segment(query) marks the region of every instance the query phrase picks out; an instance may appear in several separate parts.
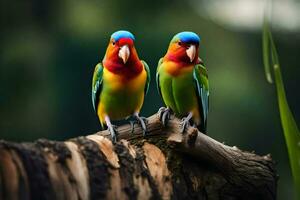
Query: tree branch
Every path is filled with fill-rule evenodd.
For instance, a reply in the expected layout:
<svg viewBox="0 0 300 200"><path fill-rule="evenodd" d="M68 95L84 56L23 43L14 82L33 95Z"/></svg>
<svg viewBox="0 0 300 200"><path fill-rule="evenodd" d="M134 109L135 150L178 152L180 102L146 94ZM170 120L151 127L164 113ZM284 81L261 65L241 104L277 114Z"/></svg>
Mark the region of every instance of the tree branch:
<svg viewBox="0 0 300 200"><path fill-rule="evenodd" d="M201 133L193 127L189 127L184 134L180 134L180 120L173 116L166 127L162 126L157 114L149 116L147 125L148 133L144 139L141 128L136 124L132 134L130 125L123 125L118 128L118 137L120 141L113 145L109 139L111 135L105 130L92 135L71 139L65 142L58 142L41 139L33 143L24 143L18 144L4 141L0 141L0 199L276 199L276 190L277 178L273 162L270 156L259 156L249 152L242 151L235 147L230 147L216 141L208 136Z"/></svg>

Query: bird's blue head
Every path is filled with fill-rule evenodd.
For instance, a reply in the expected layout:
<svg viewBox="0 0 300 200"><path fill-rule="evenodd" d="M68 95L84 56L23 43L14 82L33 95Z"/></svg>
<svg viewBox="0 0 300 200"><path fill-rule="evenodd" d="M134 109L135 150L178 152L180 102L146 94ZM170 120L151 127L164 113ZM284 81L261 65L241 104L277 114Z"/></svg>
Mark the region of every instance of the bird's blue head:
<svg viewBox="0 0 300 200"><path fill-rule="evenodd" d="M114 32L111 36L111 39L113 39L117 42L122 38L128 38L134 41L135 39L134 35L128 31L122 30Z"/></svg>
<svg viewBox="0 0 300 200"><path fill-rule="evenodd" d="M184 43L197 44L201 43L200 42L200 38L196 33L187 31L183 31L185 32L181 32L177 34L173 37L172 42L178 41L179 40Z"/></svg>
<svg viewBox="0 0 300 200"><path fill-rule="evenodd" d="M172 39L169 46L166 56L167 59L177 62L188 63L196 63L198 60L198 54L199 48L200 38L197 34L193 32L189 32L185 31L186 32L181 32L175 35Z"/></svg>
<svg viewBox="0 0 300 200"><path fill-rule="evenodd" d="M109 63L113 66L111 69L114 67L118 66L122 66L129 63L138 63L140 62L135 48L134 45L134 41L135 39L133 34L128 31L123 30L119 30L121 31L114 32L111 36L106 52L104 60L105 60L107 67Z"/></svg>

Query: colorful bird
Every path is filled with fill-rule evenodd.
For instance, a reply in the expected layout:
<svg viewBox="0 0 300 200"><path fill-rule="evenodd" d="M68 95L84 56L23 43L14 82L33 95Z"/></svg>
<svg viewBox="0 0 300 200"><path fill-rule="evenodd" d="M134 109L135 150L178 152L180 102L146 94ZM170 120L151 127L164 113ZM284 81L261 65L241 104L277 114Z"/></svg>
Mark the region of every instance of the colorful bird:
<svg viewBox="0 0 300 200"><path fill-rule="evenodd" d="M167 52L165 56L159 60L156 76L156 79L158 90L167 108L160 108L160 118L165 126L171 112L174 112L178 116L183 117L181 124L182 133L192 120L193 125L197 126L201 132L206 133L209 102L209 86L207 72L201 60L198 56L200 39L198 35L192 32L182 32L175 35L171 41Z"/></svg>
<svg viewBox="0 0 300 200"><path fill-rule="evenodd" d="M133 34L127 31L118 31L112 34L102 63L97 64L94 71L92 83L92 100L94 109L97 114L102 127L107 126L114 142L117 139L115 126L110 122L113 120L121 120L133 116L141 125L144 135L146 132L145 118L139 116L140 111L143 104L145 95L148 91L150 80L150 71L148 66L145 61L140 60L134 45L135 38Z"/></svg>

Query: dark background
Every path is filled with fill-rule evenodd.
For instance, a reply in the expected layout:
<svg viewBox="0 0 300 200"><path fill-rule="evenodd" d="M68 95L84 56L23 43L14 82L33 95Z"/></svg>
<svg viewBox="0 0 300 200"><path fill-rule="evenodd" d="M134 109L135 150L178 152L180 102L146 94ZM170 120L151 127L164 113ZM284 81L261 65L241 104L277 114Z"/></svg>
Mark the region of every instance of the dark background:
<svg viewBox="0 0 300 200"><path fill-rule="evenodd" d="M254 8L247 4L238 6L234 1L169 1L163 0L141 1L137 0L119 1L99 1L93 0L85 1L57 0L51 1L29 0L2 0L0 4L1 17L0 24L0 139L16 141L32 141L38 138L61 140L98 131L100 127L91 102L91 80L94 67L103 58L110 35L116 30L125 29L135 33L138 55L149 64L152 75L150 90L144 104L142 113L146 116L154 113L163 105L156 89L154 78L158 60L165 54L169 42L175 33L186 30L198 33L201 38L200 56L204 61L208 69L210 84L210 109L208 125L208 135L229 145L235 145L244 150L254 150L259 154L271 153L274 160L278 162L277 166L280 177L278 184L279 199L291 199L293 194L292 178L279 116L275 86L267 83L262 63L261 40L261 25L262 9L259 3ZM273 23L275 40L279 53L288 101L298 123L300 118L299 69L300 37L300 18L288 15L292 6L286 10L287 24L277 19ZM226 2L230 5L220 5L218 11L209 2ZM289 1L298 5L300 1ZM227 12L232 18L224 17ZM249 14L242 20L245 13ZM289 25L297 24L286 27L281 25ZM230 3L238 7L232 7ZM234 12L228 11L233 8Z"/></svg>

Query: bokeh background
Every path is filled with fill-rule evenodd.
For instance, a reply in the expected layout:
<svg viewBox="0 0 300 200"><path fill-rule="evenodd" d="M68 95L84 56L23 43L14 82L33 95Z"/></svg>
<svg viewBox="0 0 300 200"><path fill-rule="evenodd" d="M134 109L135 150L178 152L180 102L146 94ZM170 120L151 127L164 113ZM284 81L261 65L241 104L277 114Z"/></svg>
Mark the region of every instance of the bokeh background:
<svg viewBox="0 0 300 200"><path fill-rule="evenodd" d="M156 90L154 78L158 60L165 54L169 41L175 33L186 30L193 31L201 36L200 56L208 68L211 90L208 132L211 137L230 145L235 145L242 149L264 154L270 153L277 162L278 173L280 177L278 184L278 199L291 199L294 193L290 168L279 116L275 88L266 81L262 64L261 31L264 1L254 0L225 0L180 1L154 0L150 1L130 0L123 1L79 0L54 0L50 1L30 0L0 0L0 139L16 141L32 141L39 138L46 138L59 140L92 133L99 130L100 126L92 108L91 97L91 80L94 67L103 58L110 34L119 29L128 29L136 35L136 47L141 58L148 62L152 72L152 81L149 93L145 101L142 113L146 116L154 113L163 105ZM300 67L299 63L300 51L300 0L277 0L273 4L270 12L275 40L277 45L289 104L299 126L300 114L300 94L299 90L300 78Z"/></svg>

